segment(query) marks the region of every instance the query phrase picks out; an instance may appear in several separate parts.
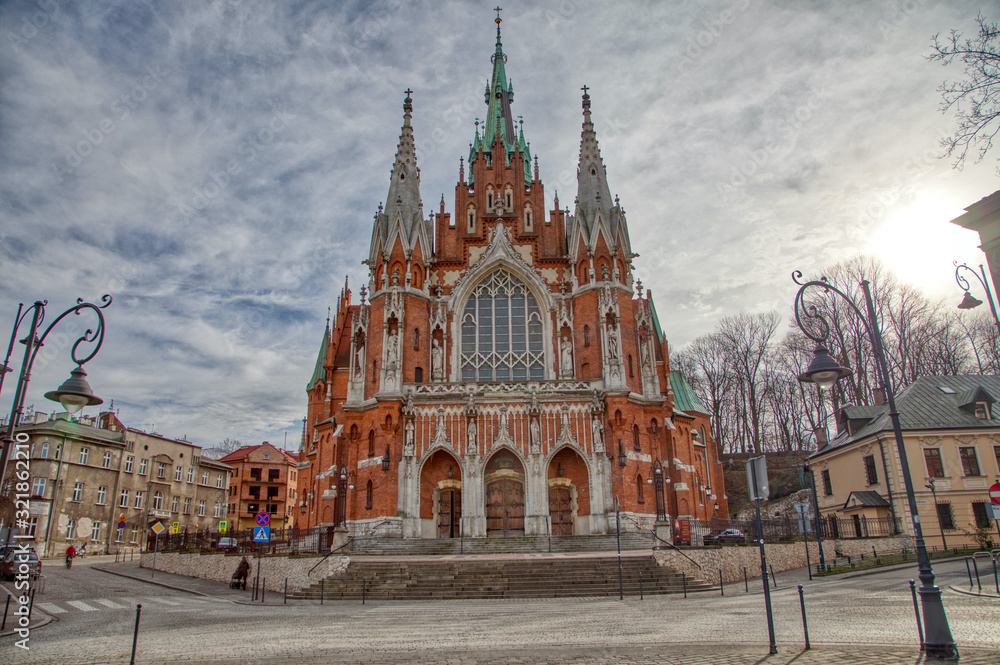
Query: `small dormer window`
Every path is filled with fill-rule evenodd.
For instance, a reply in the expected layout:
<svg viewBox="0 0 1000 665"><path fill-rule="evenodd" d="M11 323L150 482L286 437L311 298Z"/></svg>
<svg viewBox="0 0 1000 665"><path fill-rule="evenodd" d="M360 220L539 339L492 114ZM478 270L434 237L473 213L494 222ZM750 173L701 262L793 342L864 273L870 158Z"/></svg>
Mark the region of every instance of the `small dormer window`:
<svg viewBox="0 0 1000 665"><path fill-rule="evenodd" d="M975 416L980 419L985 420L989 420L990 418L989 404L986 402L977 402L975 405Z"/></svg>

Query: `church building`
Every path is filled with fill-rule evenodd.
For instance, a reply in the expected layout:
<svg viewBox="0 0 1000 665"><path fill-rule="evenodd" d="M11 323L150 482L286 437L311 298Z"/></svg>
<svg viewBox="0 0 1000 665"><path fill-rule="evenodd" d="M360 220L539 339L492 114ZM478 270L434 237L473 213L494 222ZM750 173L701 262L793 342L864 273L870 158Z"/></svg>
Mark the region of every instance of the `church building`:
<svg viewBox="0 0 1000 665"><path fill-rule="evenodd" d="M411 90L404 99L402 128L384 207L379 203L366 262L370 280L355 294L346 283L324 335L308 389L308 409L298 467L297 527L340 526L356 536L370 533L407 538L438 538L615 533L617 501L622 530L645 530L683 518L707 519L728 514L722 471L706 411L679 373L669 371L668 345L649 292L633 279L634 259L624 208L611 194L586 87L583 96L577 196L573 208L545 210L544 186L521 125L512 118L513 88L507 77L497 17L497 37L485 99L485 122L476 121L471 151L460 163L453 210L424 213L416 158Z"/></svg>

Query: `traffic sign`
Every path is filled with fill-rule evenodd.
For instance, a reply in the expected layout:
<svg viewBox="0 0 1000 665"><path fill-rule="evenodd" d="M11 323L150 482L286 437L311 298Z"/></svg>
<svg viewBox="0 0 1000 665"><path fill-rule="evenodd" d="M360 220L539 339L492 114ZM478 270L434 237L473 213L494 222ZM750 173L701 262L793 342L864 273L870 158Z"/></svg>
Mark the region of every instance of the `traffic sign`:
<svg viewBox="0 0 1000 665"><path fill-rule="evenodd" d="M179 532L179 522L173 522L170 531L173 534L178 534Z"/></svg>
<svg viewBox="0 0 1000 665"><path fill-rule="evenodd" d="M122 529L126 527L126 522L124 521L119 521L118 524L118 528Z"/></svg>
<svg viewBox="0 0 1000 665"><path fill-rule="evenodd" d="M227 529L227 521L225 520L220 520L218 530L220 534L226 533Z"/></svg>
<svg viewBox="0 0 1000 665"><path fill-rule="evenodd" d="M269 542L269 533L270 529L266 526L259 526L254 528L253 541L256 542Z"/></svg>
<svg viewBox="0 0 1000 665"><path fill-rule="evenodd" d="M162 523L158 521L151 528L155 535L160 535L165 529Z"/></svg>
<svg viewBox="0 0 1000 665"><path fill-rule="evenodd" d="M989 489L989 496L992 502L996 504L1000 504L1000 482L995 482Z"/></svg>
<svg viewBox="0 0 1000 665"><path fill-rule="evenodd" d="M262 527L265 527L269 525L269 516L265 511L261 511L256 514L255 520L258 525Z"/></svg>

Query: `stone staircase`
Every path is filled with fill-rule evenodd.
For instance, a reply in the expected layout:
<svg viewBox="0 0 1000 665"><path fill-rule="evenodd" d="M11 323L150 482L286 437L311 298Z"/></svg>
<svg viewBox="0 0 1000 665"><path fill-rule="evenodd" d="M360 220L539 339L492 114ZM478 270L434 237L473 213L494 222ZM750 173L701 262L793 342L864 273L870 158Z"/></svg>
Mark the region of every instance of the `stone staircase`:
<svg viewBox="0 0 1000 665"><path fill-rule="evenodd" d="M352 556L361 555L391 556L395 555L422 556L437 556L467 554L480 555L551 553L614 552L617 548L616 535L544 536L509 538L420 539L404 539L393 537L356 537L344 551ZM621 550L651 550L654 541L649 533L626 532L621 534Z"/></svg>
<svg viewBox="0 0 1000 665"><path fill-rule="evenodd" d="M599 554L552 555L546 554L524 554L488 556L388 557L353 557L345 574L328 578L311 586L289 594L290 598L337 600L361 600L363 590L369 600L420 600L578 597L615 596L619 593L618 558L614 553L603 552ZM643 594L683 593L685 583L680 573L658 565L653 556L629 551L621 556L622 588L625 595L639 596L641 580ZM688 593L716 589L706 582L688 577L685 581Z"/></svg>

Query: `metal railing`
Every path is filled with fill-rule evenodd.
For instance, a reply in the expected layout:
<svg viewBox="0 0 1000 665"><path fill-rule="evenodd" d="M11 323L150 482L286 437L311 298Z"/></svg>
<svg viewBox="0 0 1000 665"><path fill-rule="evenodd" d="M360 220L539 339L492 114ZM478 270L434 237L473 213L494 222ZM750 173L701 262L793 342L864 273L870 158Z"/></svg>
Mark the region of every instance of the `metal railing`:
<svg viewBox="0 0 1000 665"><path fill-rule="evenodd" d="M797 540L802 536L801 526L806 526L811 536L817 532L815 519L800 520L787 517L761 520L761 530L759 534L755 520L737 520L717 518L706 520L686 520L690 525L691 541L680 544L709 544L718 545L749 544L763 537L766 542L776 542ZM891 518L836 518L831 516L820 520L819 527L821 538L842 539L886 537L902 534L898 520ZM745 538L726 537L716 541L715 537L728 529L737 529ZM678 542L678 534L675 534L675 542Z"/></svg>
<svg viewBox="0 0 1000 665"><path fill-rule="evenodd" d="M200 531L186 531L176 534L164 534L159 536L158 551L162 552L179 551L209 551L230 552L242 554L279 554L320 553L326 552L330 546L333 527L324 526L307 529L295 528L270 530L270 540L266 542L253 542L253 533L251 529L223 533ZM156 545L154 537L150 536L147 542L147 551L152 551Z"/></svg>

